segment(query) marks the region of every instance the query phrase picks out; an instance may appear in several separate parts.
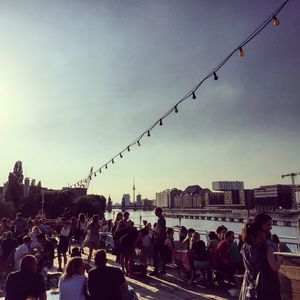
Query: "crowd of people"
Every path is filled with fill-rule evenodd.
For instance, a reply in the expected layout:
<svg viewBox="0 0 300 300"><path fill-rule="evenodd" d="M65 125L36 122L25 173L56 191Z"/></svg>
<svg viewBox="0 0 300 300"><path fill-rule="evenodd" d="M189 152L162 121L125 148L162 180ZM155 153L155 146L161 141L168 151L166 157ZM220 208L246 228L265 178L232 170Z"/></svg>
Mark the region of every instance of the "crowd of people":
<svg viewBox="0 0 300 300"><path fill-rule="evenodd" d="M82 213L76 218L72 216L68 207L52 226L46 224L44 216L40 213L33 219L25 219L20 212L13 221L3 217L0 226L0 266L1 278L5 280L5 296L7 300L25 299L29 296L39 299L46 299L46 291L43 270L54 267L54 259L57 258L58 271L63 272L58 284L60 300L75 299L121 299L128 291L126 276L136 278L140 275L146 276L149 264L153 266L150 276L164 275L169 270L165 267L170 263L183 267L184 263L177 258L176 253L186 253L189 267L184 268L186 279L192 284L199 278L208 284L221 283L225 278L234 283L234 274L244 274L243 284L241 290L240 299L280 299L279 285L277 273L280 266L273 253L279 251L289 251L288 247L275 235L271 235L272 221L271 217L263 213L258 214L250 223L245 224L242 233L236 238L235 233L222 225L207 234L207 239L203 240L196 230L180 226L178 242L174 240L174 229L167 226L162 210L159 206L154 210L158 220L153 226L145 220L138 230L130 219L130 212L117 212L116 219L107 221L96 215L89 218ZM114 243L113 251L120 268L106 266L106 240L108 233L112 236ZM87 260L80 257L88 247ZM16 285L21 288L15 289Z"/></svg>

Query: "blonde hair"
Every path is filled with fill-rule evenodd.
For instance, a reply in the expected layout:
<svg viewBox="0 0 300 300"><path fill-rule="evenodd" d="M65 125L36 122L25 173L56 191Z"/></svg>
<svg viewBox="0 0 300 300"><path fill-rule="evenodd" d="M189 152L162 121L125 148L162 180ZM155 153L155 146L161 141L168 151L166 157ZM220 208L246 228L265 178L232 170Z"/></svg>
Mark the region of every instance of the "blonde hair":
<svg viewBox="0 0 300 300"><path fill-rule="evenodd" d="M65 280L71 278L73 275L78 274L79 274L79 269L80 267L83 263L83 261L81 257L72 257L68 262L65 268L64 274L62 275L62 279Z"/></svg>
<svg viewBox="0 0 300 300"><path fill-rule="evenodd" d="M40 228L37 226L33 226L32 228L32 232L38 231L36 232L41 233Z"/></svg>

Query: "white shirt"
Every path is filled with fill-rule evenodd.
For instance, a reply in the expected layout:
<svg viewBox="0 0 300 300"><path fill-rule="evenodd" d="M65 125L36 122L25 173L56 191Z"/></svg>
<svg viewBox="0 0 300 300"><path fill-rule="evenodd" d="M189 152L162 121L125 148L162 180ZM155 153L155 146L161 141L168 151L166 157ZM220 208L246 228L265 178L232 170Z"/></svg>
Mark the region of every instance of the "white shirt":
<svg viewBox="0 0 300 300"><path fill-rule="evenodd" d="M60 277L59 284L58 283L59 293L59 300L85 300L84 289L86 282L86 277L83 275L78 275L76 274L71 277L67 279L62 279L62 277Z"/></svg>
<svg viewBox="0 0 300 300"><path fill-rule="evenodd" d="M23 256L29 253L29 250L27 245L25 244L23 244L16 248L16 249L14 257L15 265L15 270L20 270L20 262Z"/></svg>

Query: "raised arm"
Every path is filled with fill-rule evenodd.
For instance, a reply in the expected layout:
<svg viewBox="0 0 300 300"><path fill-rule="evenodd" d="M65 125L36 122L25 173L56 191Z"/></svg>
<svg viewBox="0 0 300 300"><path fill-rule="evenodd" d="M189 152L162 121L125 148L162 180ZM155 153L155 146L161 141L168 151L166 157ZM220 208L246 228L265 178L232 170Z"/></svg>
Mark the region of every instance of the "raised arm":
<svg viewBox="0 0 300 300"><path fill-rule="evenodd" d="M279 262L276 260L272 250L268 245L267 252L267 258L270 266L273 271L277 272L279 270L280 266L280 262Z"/></svg>

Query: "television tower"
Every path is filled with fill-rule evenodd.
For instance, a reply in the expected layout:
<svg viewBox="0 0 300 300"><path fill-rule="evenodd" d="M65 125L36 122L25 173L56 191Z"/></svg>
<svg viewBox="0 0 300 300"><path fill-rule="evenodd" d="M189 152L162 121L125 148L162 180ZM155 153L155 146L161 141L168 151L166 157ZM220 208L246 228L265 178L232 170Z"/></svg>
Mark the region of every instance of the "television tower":
<svg viewBox="0 0 300 300"><path fill-rule="evenodd" d="M135 186L135 179L133 176L133 203L136 203L135 194L136 187Z"/></svg>

